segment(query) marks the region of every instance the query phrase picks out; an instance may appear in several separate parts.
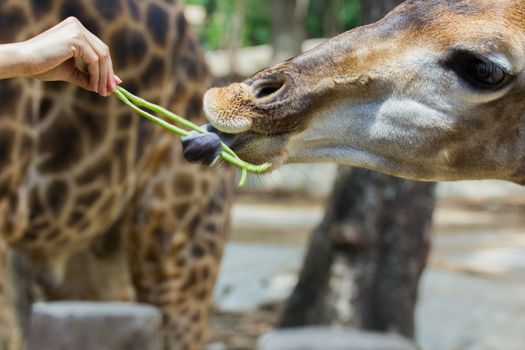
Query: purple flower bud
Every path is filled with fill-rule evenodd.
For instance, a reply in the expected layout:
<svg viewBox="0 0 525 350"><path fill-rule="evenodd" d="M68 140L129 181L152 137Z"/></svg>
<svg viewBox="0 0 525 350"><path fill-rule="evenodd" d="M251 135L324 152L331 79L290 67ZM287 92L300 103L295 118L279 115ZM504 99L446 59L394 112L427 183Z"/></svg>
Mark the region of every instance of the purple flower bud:
<svg viewBox="0 0 525 350"><path fill-rule="evenodd" d="M221 150L221 141L218 135L213 133L202 134L192 131L189 135L181 138L183 149L183 154L186 160L190 162L198 162L207 165L211 165L218 156Z"/></svg>

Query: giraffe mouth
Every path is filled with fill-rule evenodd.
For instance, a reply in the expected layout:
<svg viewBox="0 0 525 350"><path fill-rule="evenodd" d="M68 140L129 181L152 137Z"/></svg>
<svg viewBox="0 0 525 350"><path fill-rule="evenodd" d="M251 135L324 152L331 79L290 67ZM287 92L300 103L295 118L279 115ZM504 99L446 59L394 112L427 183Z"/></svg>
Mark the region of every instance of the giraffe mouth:
<svg viewBox="0 0 525 350"><path fill-rule="evenodd" d="M222 144L224 144L233 150L242 160L254 164L271 163L274 165L266 171L269 172L279 167L284 162L286 158L284 154L285 146L289 139L290 134L286 133L273 135L263 135L253 132L246 132L234 134L223 132L219 130L210 124L201 126L210 133L204 134L200 134L196 132L192 132L189 136L182 138L183 154L186 160L193 163L203 164L209 166L216 164L219 160L222 149Z"/></svg>

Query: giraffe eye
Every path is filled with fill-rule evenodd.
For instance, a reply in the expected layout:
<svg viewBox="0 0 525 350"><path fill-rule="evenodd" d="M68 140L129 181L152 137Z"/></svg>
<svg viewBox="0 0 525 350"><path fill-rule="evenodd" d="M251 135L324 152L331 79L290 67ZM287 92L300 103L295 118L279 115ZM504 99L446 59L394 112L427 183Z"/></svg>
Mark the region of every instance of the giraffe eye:
<svg viewBox="0 0 525 350"><path fill-rule="evenodd" d="M479 59L474 59L471 61L466 63L463 67L465 73L469 76L472 81L481 87L491 87L496 86L500 84L504 81L506 77L506 73L502 68L495 64L491 62L483 61Z"/></svg>
<svg viewBox="0 0 525 350"><path fill-rule="evenodd" d="M460 51L455 53L448 59L448 66L461 78L473 87L477 89L486 90L492 90L502 87L509 79L510 75L501 67L497 64L486 59L477 56L468 52Z"/></svg>

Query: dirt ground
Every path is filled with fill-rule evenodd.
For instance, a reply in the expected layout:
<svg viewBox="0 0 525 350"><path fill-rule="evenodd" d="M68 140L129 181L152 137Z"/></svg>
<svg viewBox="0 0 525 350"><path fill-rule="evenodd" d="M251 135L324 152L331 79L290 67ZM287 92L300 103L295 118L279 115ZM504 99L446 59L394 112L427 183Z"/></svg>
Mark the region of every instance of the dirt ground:
<svg viewBox="0 0 525 350"><path fill-rule="evenodd" d="M483 199L440 199L434 215L434 231L433 248L428 269L421 282L420 300L416 317L418 325L417 340L425 350L521 350L525 348L525 321L522 316L525 312L525 283L520 283L525 277L525 200L522 196L507 196L503 198ZM323 202L307 200L295 197L281 196L255 197L243 197L234 209L231 245L240 245L236 251L226 251L222 275L231 275L231 270L243 264L230 259L246 259L238 256L243 249L262 247L269 250L283 248L296 249L300 257L313 227L322 218ZM210 350L254 350L257 337L276 325L285 297L279 296L270 302L262 300L256 307L247 307L237 310L222 306L219 298L211 321ZM241 288L251 279L257 279L258 272L252 269L244 275L236 271L238 282L229 280L230 289ZM251 252L246 255L255 265L260 257ZM291 263L297 271L300 267L300 258L295 257ZM283 266L284 273L290 274L290 265ZM237 298L250 298L250 294L241 294Z"/></svg>
<svg viewBox="0 0 525 350"><path fill-rule="evenodd" d="M270 330L277 324L278 320L280 305L274 305L264 308L260 308L250 312L222 312L218 310L214 310L211 322L211 333L209 337L209 343L223 344L223 349L234 350L251 350L255 348L258 337L262 334Z"/></svg>

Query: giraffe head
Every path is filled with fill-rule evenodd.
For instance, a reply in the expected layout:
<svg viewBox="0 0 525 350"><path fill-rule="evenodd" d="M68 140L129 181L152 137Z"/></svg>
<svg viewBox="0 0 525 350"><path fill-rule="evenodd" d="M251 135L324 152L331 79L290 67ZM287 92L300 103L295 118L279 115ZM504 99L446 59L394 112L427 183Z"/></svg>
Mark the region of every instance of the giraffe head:
<svg viewBox="0 0 525 350"><path fill-rule="evenodd" d="M523 182L525 178L521 173L525 166L525 2L521 0L440 0L434 1L408 0L377 23L352 30L334 38L304 54L262 71L241 83L208 91L204 100L205 111L210 122L221 131L237 135L232 147L243 158L252 162L272 162L275 168L284 163L305 162L335 162L368 168L397 176L427 180L447 180L492 178Z"/></svg>

